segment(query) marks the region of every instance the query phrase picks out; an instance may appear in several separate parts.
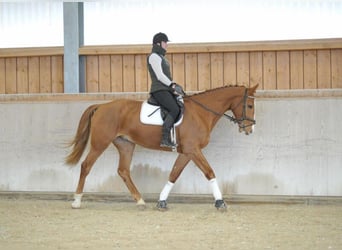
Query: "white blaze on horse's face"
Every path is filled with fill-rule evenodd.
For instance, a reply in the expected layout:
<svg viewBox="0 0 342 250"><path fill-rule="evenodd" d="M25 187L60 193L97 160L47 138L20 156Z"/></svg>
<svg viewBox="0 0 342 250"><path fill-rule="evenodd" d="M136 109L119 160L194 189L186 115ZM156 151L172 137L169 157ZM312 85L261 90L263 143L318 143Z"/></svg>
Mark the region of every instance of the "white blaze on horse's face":
<svg viewBox="0 0 342 250"><path fill-rule="evenodd" d="M255 121L255 112L256 112L255 99L254 97L250 97L248 98L252 100L252 110L253 116L252 116L254 121ZM252 124L250 132L251 134L254 130L255 122Z"/></svg>
<svg viewBox="0 0 342 250"><path fill-rule="evenodd" d="M254 109L253 114L254 112L253 117L254 121L257 119L255 118L256 112L256 107L255 98L253 98L253 105ZM255 123L252 125L251 132L252 133L254 131Z"/></svg>

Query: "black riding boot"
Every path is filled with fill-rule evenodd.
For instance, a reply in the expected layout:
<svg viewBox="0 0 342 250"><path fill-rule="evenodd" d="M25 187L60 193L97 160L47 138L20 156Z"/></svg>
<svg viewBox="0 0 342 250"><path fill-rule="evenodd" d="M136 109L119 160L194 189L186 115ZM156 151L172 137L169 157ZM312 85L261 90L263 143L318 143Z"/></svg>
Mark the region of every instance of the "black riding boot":
<svg viewBox="0 0 342 250"><path fill-rule="evenodd" d="M168 114L163 124L162 131L162 137L160 145L162 147L167 147L172 148L177 147L177 144L173 143L171 140L170 132L172 127L174 124L174 120L172 116Z"/></svg>

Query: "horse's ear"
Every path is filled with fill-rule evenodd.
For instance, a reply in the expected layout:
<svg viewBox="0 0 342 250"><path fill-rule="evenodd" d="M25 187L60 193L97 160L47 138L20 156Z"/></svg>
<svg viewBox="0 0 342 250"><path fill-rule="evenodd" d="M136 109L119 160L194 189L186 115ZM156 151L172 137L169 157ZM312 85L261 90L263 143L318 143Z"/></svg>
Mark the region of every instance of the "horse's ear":
<svg viewBox="0 0 342 250"><path fill-rule="evenodd" d="M249 90L249 94L254 95L255 94L257 87L258 89L259 84L256 84L256 85L250 88Z"/></svg>

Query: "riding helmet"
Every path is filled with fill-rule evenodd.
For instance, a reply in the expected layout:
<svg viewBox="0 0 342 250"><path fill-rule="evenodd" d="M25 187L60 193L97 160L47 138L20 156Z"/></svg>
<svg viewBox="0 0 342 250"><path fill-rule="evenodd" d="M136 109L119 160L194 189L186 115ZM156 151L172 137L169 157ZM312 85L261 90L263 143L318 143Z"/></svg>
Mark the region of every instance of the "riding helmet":
<svg viewBox="0 0 342 250"><path fill-rule="evenodd" d="M155 34L153 38L153 44L161 43L162 41L167 42L169 42L169 40L166 34L161 32L160 32L156 34Z"/></svg>

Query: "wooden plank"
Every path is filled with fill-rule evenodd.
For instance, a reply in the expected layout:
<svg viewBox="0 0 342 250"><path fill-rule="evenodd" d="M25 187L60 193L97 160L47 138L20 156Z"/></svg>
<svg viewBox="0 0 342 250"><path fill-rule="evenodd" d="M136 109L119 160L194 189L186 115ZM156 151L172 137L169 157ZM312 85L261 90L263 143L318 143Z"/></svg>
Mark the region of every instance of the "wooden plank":
<svg viewBox="0 0 342 250"><path fill-rule="evenodd" d="M15 58L6 58L5 61L5 83L6 81L5 88L5 93L8 94L13 94L17 93L17 81L16 77L17 63L17 59Z"/></svg>
<svg viewBox="0 0 342 250"><path fill-rule="evenodd" d="M317 89L317 54L316 50L308 50L304 51L304 89Z"/></svg>
<svg viewBox="0 0 342 250"><path fill-rule="evenodd" d="M51 93L52 89L51 72L51 57L49 56L44 56L40 57L40 93Z"/></svg>
<svg viewBox="0 0 342 250"><path fill-rule="evenodd" d="M21 57L17 58L17 93L28 93L29 89L28 84L29 84L28 79L28 58L26 57Z"/></svg>
<svg viewBox="0 0 342 250"><path fill-rule="evenodd" d="M148 97L148 93L144 92L133 92L126 93L122 92L118 93L109 92L107 93L94 93L86 94L88 93L68 94L61 93L47 94L38 94L30 95L32 94L6 95L0 95L0 102L8 102L6 103L15 102L64 102L87 101L95 101L112 100L124 98L139 100L143 100ZM273 99L285 98L342 98L342 88L337 89L333 89L305 90L302 89L298 90L287 90L279 91L275 90L269 91L259 91L255 94L257 98Z"/></svg>
<svg viewBox="0 0 342 250"><path fill-rule="evenodd" d="M123 63L122 56L120 55L111 55L111 88L112 92L122 92L123 90Z"/></svg>
<svg viewBox="0 0 342 250"><path fill-rule="evenodd" d="M263 68L264 84L263 89L268 90L272 90L276 89L276 53L274 52L263 52Z"/></svg>
<svg viewBox="0 0 342 250"><path fill-rule="evenodd" d="M185 81L185 55L183 54L176 54L172 55L172 66L173 80L184 87Z"/></svg>
<svg viewBox="0 0 342 250"><path fill-rule="evenodd" d="M249 58L249 53L247 52L238 52L237 55L237 83L238 85L249 86L250 71L249 69L250 65Z"/></svg>
<svg viewBox="0 0 342 250"><path fill-rule="evenodd" d="M187 91L197 91L198 89L198 63L197 54L195 53L189 53L185 55L185 81L184 90Z"/></svg>
<svg viewBox="0 0 342 250"><path fill-rule="evenodd" d="M210 54L211 60L211 88L215 88L219 87L224 86L223 59L223 53L212 53Z"/></svg>
<svg viewBox="0 0 342 250"><path fill-rule="evenodd" d="M61 56L52 56L51 59L51 68L52 88L52 93L64 93L64 81L63 62L63 57Z"/></svg>
<svg viewBox="0 0 342 250"><path fill-rule="evenodd" d="M211 79L210 70L210 57L209 53L199 53L198 56L198 89L196 90L203 91L209 89L210 89L210 77Z"/></svg>
<svg viewBox="0 0 342 250"><path fill-rule="evenodd" d="M342 38L330 38L328 39L305 39L287 40L265 41L256 41L234 42L227 42L205 43L178 43L180 44L173 43L168 49L168 53L202 53L206 52L210 53L221 52L230 52L263 51L286 51L293 50L316 49L334 49L342 47Z"/></svg>
<svg viewBox="0 0 342 250"><path fill-rule="evenodd" d="M207 43L178 43L180 44L173 43L168 49L168 53L206 53L211 52L260 51L289 50L320 49L338 49L342 47L342 38L330 38L328 39L313 39L293 40L271 41L257 41L235 42ZM84 46L79 49L80 55L98 55L103 54L107 55L124 54L136 54L138 53L145 54L149 53L151 49L151 45L143 44L136 45L124 45ZM57 47L22 48L0 49L0 57L15 57L48 56L53 56L58 55L62 56L64 52L63 47L59 46Z"/></svg>
<svg viewBox="0 0 342 250"><path fill-rule="evenodd" d="M64 53L64 48L60 46L56 47L46 47L18 48L11 48L1 49L0 47L0 57L5 57L3 58L12 57L19 57L44 56L59 55L63 55Z"/></svg>
<svg viewBox="0 0 342 250"><path fill-rule="evenodd" d="M139 92L144 92L149 91L148 80L147 59L147 55L145 54L141 54L139 55L135 55L135 73L136 91Z"/></svg>
<svg viewBox="0 0 342 250"><path fill-rule="evenodd" d="M331 64L332 72L332 88L342 88L342 49L333 49L335 50L331 50L331 60L332 66Z"/></svg>
<svg viewBox="0 0 342 250"><path fill-rule="evenodd" d="M331 88L331 61L330 50L318 50L317 53L317 84L319 89L326 88Z"/></svg>
<svg viewBox="0 0 342 250"><path fill-rule="evenodd" d="M277 68L276 66L277 72L277 89L289 89L290 87L290 55L288 51L278 51L276 54Z"/></svg>
<svg viewBox="0 0 342 250"><path fill-rule="evenodd" d="M98 56L88 56L86 59L86 92L90 93L99 92L99 62Z"/></svg>
<svg viewBox="0 0 342 250"><path fill-rule="evenodd" d="M135 60L134 55L124 55L123 58L123 91L126 92L132 92L136 91L135 86Z"/></svg>
<svg viewBox="0 0 342 250"><path fill-rule="evenodd" d="M111 73L110 56L108 55L99 55L99 92L111 92Z"/></svg>
<svg viewBox="0 0 342 250"><path fill-rule="evenodd" d="M291 51L290 54L290 88L293 89L303 89L304 87L304 58L303 60L304 55L303 51Z"/></svg>
<svg viewBox="0 0 342 250"><path fill-rule="evenodd" d="M204 53L227 52L265 51L278 51L283 50L287 51L292 50L317 49L327 49L342 48L342 38L334 38L332 39L309 39L299 40L265 41L228 42L212 43L173 43L168 49L168 53ZM152 46L144 44L144 45L138 44L140 45L128 45L84 46L78 50L81 55L94 55L107 54L111 55L120 54L146 54L150 52ZM0 58L1 56L1 50L0 52Z"/></svg>
<svg viewBox="0 0 342 250"><path fill-rule="evenodd" d="M259 85L258 89L260 90L263 89L263 56L262 52L250 52L250 86L255 86L256 84L260 84Z"/></svg>
<svg viewBox="0 0 342 250"><path fill-rule="evenodd" d="M228 52L224 53L224 59L223 57L224 63L224 84L227 85L236 85L237 83L237 64L236 53L234 52Z"/></svg>
<svg viewBox="0 0 342 250"><path fill-rule="evenodd" d="M0 94L5 94L6 79L4 78L6 78L5 65L5 60L4 58L0 58Z"/></svg>
<svg viewBox="0 0 342 250"><path fill-rule="evenodd" d="M29 57L29 93L39 93L40 89L40 80L39 73L40 69L39 64L40 64L39 57Z"/></svg>

